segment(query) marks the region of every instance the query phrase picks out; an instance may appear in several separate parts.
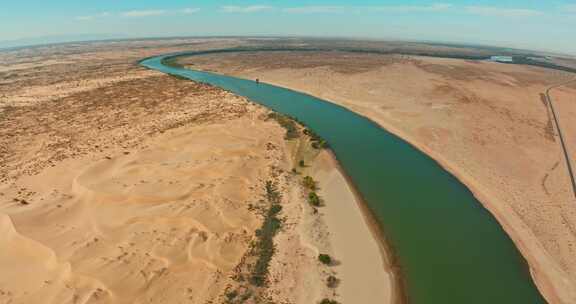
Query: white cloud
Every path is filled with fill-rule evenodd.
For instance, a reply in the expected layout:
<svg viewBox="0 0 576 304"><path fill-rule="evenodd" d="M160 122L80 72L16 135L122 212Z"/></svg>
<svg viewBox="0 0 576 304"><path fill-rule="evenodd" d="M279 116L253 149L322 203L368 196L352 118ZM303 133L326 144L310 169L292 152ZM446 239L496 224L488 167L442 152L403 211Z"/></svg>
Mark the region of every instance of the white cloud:
<svg viewBox="0 0 576 304"><path fill-rule="evenodd" d="M74 20L85 21L89 21L94 19L94 16L78 16L74 18L76 19Z"/></svg>
<svg viewBox="0 0 576 304"><path fill-rule="evenodd" d="M83 21L89 21L107 17L115 16L130 17L140 17L157 16L169 14L182 14L186 15L193 14L201 10L198 8L182 8L184 9L172 10L159 9L153 10L134 10L117 13L104 12L94 15L78 16L73 19Z"/></svg>
<svg viewBox="0 0 576 304"><path fill-rule="evenodd" d="M307 6L286 8L281 11L288 13L337 13L354 12L358 13L367 12L394 12L398 13L403 12L420 12L418 11L426 12L441 11L446 10L452 7L452 4L442 3L435 3L430 5L414 6L352 6L348 7L340 6Z"/></svg>
<svg viewBox="0 0 576 304"><path fill-rule="evenodd" d="M223 6L222 5L221 10L228 13L251 13L264 11L273 9L273 7L264 5L254 5L252 6Z"/></svg>
<svg viewBox="0 0 576 304"><path fill-rule="evenodd" d="M83 21L88 21L93 20L99 18L108 17L112 15L108 12L104 12L94 15L78 16L73 19Z"/></svg>
<svg viewBox="0 0 576 304"><path fill-rule="evenodd" d="M362 7L361 9L369 11L397 12L417 12L421 11L422 12L441 11L446 10L452 7L452 5L447 3L435 3L430 5L414 6L386 6L366 7Z"/></svg>
<svg viewBox="0 0 576 304"><path fill-rule="evenodd" d="M427 7L425 7L425 9L430 10L444 10L452 7L452 4L446 3L435 3Z"/></svg>
<svg viewBox="0 0 576 304"><path fill-rule="evenodd" d="M542 12L535 10L530 9L512 8L489 7L485 6L469 6L465 8L468 13L484 16L507 17L528 17L537 16L542 14Z"/></svg>
<svg viewBox="0 0 576 304"><path fill-rule="evenodd" d="M301 7L296 7L286 8L282 10L283 12L290 13L341 13L347 11L346 7L340 6L305 6Z"/></svg>
<svg viewBox="0 0 576 304"><path fill-rule="evenodd" d="M179 11L184 14L193 14L201 10L198 8L185 8Z"/></svg>
<svg viewBox="0 0 576 304"><path fill-rule="evenodd" d="M121 15L125 17L142 17L157 16L166 14L168 12L165 10L135 10L131 11L127 11L122 13Z"/></svg>

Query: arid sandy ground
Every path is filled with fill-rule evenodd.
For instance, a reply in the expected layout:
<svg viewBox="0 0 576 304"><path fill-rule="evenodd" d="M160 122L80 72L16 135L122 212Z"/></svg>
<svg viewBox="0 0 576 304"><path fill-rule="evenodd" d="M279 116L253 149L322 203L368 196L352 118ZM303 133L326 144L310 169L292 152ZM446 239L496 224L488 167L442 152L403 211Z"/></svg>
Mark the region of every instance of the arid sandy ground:
<svg viewBox="0 0 576 304"><path fill-rule="evenodd" d="M285 130L268 116L267 110L224 91L146 70L135 65L136 60L152 55L191 49L217 48L240 45L244 42L231 39L210 41L197 40L164 42L150 41L45 47L0 53L0 303L240 303L244 296L251 295L245 303L315 303L324 298L355 299L354 286L359 280L354 273L354 260L381 266L367 275L376 278L371 286L382 286L376 293L362 295L367 303L379 303L392 297L391 275L386 272L382 253L355 204L354 196L333 163L323 153L322 170L329 173L329 179L318 177L340 186L322 188L322 195L338 195L340 200L348 200L345 211L334 207L317 212L307 203L301 174L291 172L302 155L302 147L310 144L304 135L289 141L285 139ZM280 197L282 228L273 239L275 247L264 286L256 286L245 280L254 272L260 253L256 246L269 207L267 182L273 184ZM341 255L352 237L367 255L348 259ZM328 253L341 263L335 266L322 265L317 258L319 253ZM349 234L335 235L345 221L353 227ZM340 283L328 288L326 281L332 274Z"/></svg>
<svg viewBox="0 0 576 304"><path fill-rule="evenodd" d="M169 42L159 40L124 42L99 42L59 45L53 45L0 52L0 105L27 105L32 103L61 98L74 93L96 89L109 84L128 79L137 79L152 75L152 73L133 64L137 61L149 56L186 50L201 50L213 48L222 48L242 45L246 43L236 39L219 39L215 40L197 39L183 39Z"/></svg>
<svg viewBox="0 0 576 304"><path fill-rule="evenodd" d="M302 91L334 102L366 116L429 154L468 186L485 206L491 211L513 239L527 260L538 286L550 303L576 303L576 201L570 185L566 167L549 109L540 96L548 86L564 81L574 76L563 72L534 67L462 60L394 55L357 54L338 52L254 52L190 57L180 60L190 67L254 79ZM576 109L576 87L555 90L552 95L557 99L559 114L572 159L576 159L576 131L573 121Z"/></svg>

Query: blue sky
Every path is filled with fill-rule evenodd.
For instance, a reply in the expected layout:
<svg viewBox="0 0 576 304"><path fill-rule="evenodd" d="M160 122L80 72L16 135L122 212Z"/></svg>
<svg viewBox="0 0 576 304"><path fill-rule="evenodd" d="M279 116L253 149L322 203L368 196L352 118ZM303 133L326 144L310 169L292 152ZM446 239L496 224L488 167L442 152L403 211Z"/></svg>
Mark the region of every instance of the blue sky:
<svg viewBox="0 0 576 304"><path fill-rule="evenodd" d="M200 35L285 35L336 36L477 43L559 51L576 54L576 0L473 1L469 0L437 1L384 1L362 0L351 1L335 0L271 0L251 1L231 0L227 1L191 0L88 0L76 1L54 0L0 0L0 40L10 40L46 36L58 36L108 34L138 37L149 36Z"/></svg>

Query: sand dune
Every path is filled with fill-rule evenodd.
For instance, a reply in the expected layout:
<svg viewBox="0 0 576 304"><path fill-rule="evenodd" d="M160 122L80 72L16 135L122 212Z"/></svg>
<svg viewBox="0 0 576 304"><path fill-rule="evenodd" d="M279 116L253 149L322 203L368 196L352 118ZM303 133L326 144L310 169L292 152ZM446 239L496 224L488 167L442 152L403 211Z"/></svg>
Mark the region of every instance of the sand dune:
<svg viewBox="0 0 576 304"><path fill-rule="evenodd" d="M248 201L257 201L260 189L258 182L278 156L265 149L265 145L276 136L264 122L247 119L240 119L223 124L213 124L179 130L165 134L147 143L145 149L90 163L83 159L71 160L36 175L20 179L18 185L43 195L29 202L27 206L15 206L7 210L18 228L27 238L16 233L8 216L4 215L2 221L6 246L19 253L3 251L3 257L12 259L4 263L12 263L18 260L29 265L30 272L19 275L23 268L17 263L11 280L19 290L5 286L21 304L27 302L21 293L42 287L44 281L53 281L57 277L66 284L77 284L76 276L86 276L103 286L98 297L112 303L129 303L152 300L160 294L167 300L179 301L187 298L186 285L194 289L194 303L202 302L213 293L219 292L223 282L215 276L215 270L226 274L237 265L245 252L253 232L259 223L258 217L247 209ZM73 291L76 297L86 298L94 289ZM234 133L252 124L251 137Z"/></svg>

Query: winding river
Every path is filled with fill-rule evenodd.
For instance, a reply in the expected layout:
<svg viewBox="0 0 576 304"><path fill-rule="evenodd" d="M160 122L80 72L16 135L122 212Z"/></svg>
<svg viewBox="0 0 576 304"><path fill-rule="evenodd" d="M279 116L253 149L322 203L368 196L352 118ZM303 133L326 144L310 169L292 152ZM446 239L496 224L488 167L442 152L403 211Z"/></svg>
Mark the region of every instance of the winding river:
<svg viewBox="0 0 576 304"><path fill-rule="evenodd" d="M238 78L164 65L164 60L177 56L201 55L208 52L165 55L141 60L141 65L162 72L217 86L261 104L273 110L296 118L327 140L340 163L351 179L380 224L400 264L408 303L427 304L532 304L546 303L533 283L526 264L511 240L493 217L474 197L468 189L427 155L363 117L335 104L288 89Z"/></svg>

